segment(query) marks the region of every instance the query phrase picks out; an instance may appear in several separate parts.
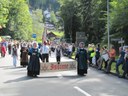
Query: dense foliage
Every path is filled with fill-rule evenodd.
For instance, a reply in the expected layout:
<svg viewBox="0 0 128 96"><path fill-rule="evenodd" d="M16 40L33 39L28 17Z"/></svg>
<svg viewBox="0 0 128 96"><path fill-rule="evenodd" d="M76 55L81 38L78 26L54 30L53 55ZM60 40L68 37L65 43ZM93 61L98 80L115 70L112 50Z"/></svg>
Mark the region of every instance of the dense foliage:
<svg viewBox="0 0 128 96"><path fill-rule="evenodd" d="M9 12L9 2L6 0L0 0L0 26L3 27L4 27L8 20L7 19Z"/></svg>
<svg viewBox="0 0 128 96"><path fill-rule="evenodd" d="M33 27L32 25L33 33L31 34L37 34L37 39L41 41L43 29L44 24L43 26L43 14L41 9L35 9L37 10L33 10L31 14L31 15L33 22Z"/></svg>
<svg viewBox="0 0 128 96"><path fill-rule="evenodd" d="M2 3L0 3L2 7L3 5L3 9L1 9L4 13L4 10L6 10L4 15L3 18L0 19L4 22L0 23L1 26L3 26L4 23L4 27L1 30L0 34L3 35L10 35L13 37L11 38L18 39L25 39L25 40L29 39L32 32L32 18L31 18L28 6L25 0L16 0L18 1L12 0L4 0L0 1L0 2L4 2ZM1 11L0 14L1 16ZM5 4L6 3L8 4Z"/></svg>
<svg viewBox="0 0 128 96"><path fill-rule="evenodd" d="M46 9L51 10L58 11L59 7L59 3L55 1L58 1L56 0L28 0L30 5L32 9L39 9L48 10Z"/></svg>
<svg viewBox="0 0 128 96"><path fill-rule="evenodd" d="M123 38L124 39L126 44L128 44L128 0L112 0L111 4L110 2L111 6L110 20L111 22L111 37L114 38Z"/></svg>
<svg viewBox="0 0 128 96"><path fill-rule="evenodd" d="M76 36L76 32L85 32L86 36L86 42L89 43L100 43L102 42L107 43L107 0L17 0L15 3L15 0L0 0L0 27L2 27L2 29L0 29L0 34L2 35L7 34L13 36L14 38L21 39L29 39L33 33L41 34L43 30L43 22L44 18L42 14L44 13L42 12L48 9L50 11L51 19L50 17L50 22L51 22L59 28L59 25L64 26L65 32L65 38L72 40L72 42L75 42ZM117 38L122 38L125 40L125 44L128 44L128 15L128 0L109 0L110 8L110 39ZM29 4L30 10L28 7Z"/></svg>
<svg viewBox="0 0 128 96"><path fill-rule="evenodd" d="M65 35L67 39L70 33L70 37L72 37L72 42L75 42L75 39L76 35L75 37L76 32L85 32L87 40L86 42L91 43L93 42L94 43L100 42L102 37L105 30L106 22L105 18L106 20L106 18L105 14L106 8L104 5L106 4L105 0L99 1L101 2L94 0L59 0L59 2L61 5L60 13L63 18L65 22L65 33L69 33L66 35ZM101 12L105 12L103 13L101 15Z"/></svg>
<svg viewBox="0 0 128 96"><path fill-rule="evenodd" d="M88 44L89 43L98 43L102 42L107 43L107 3L106 1L108 0L58 0L60 4L61 8L60 9L60 13L65 23L65 33L66 38L69 38L69 34L71 34L74 42L75 40L75 36L76 32L85 32L86 34ZM128 38L128 18L127 20L128 14L128 7L127 9L128 4L128 0L109 0L110 8L110 39L115 38L122 38L124 39L126 44L128 44L128 42L126 38Z"/></svg>

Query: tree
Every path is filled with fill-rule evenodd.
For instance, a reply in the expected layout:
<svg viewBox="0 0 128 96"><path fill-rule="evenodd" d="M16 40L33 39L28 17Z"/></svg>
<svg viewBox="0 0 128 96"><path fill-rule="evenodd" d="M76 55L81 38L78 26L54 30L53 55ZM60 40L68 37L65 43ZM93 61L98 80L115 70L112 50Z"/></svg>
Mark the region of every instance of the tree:
<svg viewBox="0 0 128 96"><path fill-rule="evenodd" d="M31 8L35 10L36 9L40 9L47 10L47 9L51 10L55 12L58 11L59 7L59 5L57 1L58 0L29 0Z"/></svg>
<svg viewBox="0 0 128 96"><path fill-rule="evenodd" d="M25 0L17 0L17 2L14 0L10 0L8 11L9 10L8 18L7 16L8 22L6 23L6 27L3 29L1 30L3 31L2 34L5 35L10 35L15 39L25 39L25 40L30 38L32 36L30 35L32 32L32 21L29 10L28 6Z"/></svg>
<svg viewBox="0 0 128 96"><path fill-rule="evenodd" d="M128 36L127 33L128 35L128 18L127 20L128 14L128 6L127 8L128 4L128 0L112 0L114 1L110 2L111 6L110 21L111 21L110 25L111 23L111 32L110 33L112 38L123 38L124 39L126 44L128 44L128 38L127 40Z"/></svg>
<svg viewBox="0 0 128 96"><path fill-rule="evenodd" d="M74 0L60 0L59 2L61 5L60 12L62 19L63 17L64 23L65 35L65 39L66 37L67 41L71 41L71 38L74 43L75 41L75 36L76 38L75 34L78 30L79 29L79 25L77 26L76 26L78 22L75 20L78 20L77 15L76 17L77 13L76 0L72 1Z"/></svg>
<svg viewBox="0 0 128 96"><path fill-rule="evenodd" d="M8 18L9 10L9 3L11 3L7 0L0 0L0 26L3 27L1 26L5 27L5 25L8 21L7 16Z"/></svg>
<svg viewBox="0 0 128 96"><path fill-rule="evenodd" d="M33 30L33 33L36 34L37 34L37 38L42 38L43 27L44 27L43 23L43 19L42 10L40 9L35 9L37 10L33 10L31 16L32 16L33 24L33 28L32 26Z"/></svg>
<svg viewBox="0 0 128 96"><path fill-rule="evenodd" d="M99 1L93 0L60 0L59 2L61 6L60 12L65 22L65 35L68 36L69 36L69 32L70 33L72 37L74 42L75 42L75 37L76 37L75 35L77 31L85 32L87 39L88 43L97 43L101 41L102 40L98 38L102 38L102 36L103 36L106 29L105 27L106 25L106 14L105 16L106 12L106 7L104 7L106 3L105 0L104 1L98 0Z"/></svg>
<svg viewBox="0 0 128 96"><path fill-rule="evenodd" d="M51 11L51 14L50 17L51 15L50 22L56 25L57 21L56 15L55 15L54 11Z"/></svg>

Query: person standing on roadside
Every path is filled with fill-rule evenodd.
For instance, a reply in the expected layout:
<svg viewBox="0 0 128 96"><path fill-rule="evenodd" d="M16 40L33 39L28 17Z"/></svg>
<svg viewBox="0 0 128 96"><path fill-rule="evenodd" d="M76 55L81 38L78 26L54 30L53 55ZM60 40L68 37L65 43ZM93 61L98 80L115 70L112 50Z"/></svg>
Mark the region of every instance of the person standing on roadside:
<svg viewBox="0 0 128 96"><path fill-rule="evenodd" d="M114 47L113 45L109 52L109 59L107 67L106 73L110 73L112 63L115 62L116 62L115 59L116 55L116 51Z"/></svg>
<svg viewBox="0 0 128 96"><path fill-rule="evenodd" d="M92 44L89 44L88 47L88 53L89 65L92 65L92 59L91 55L94 51L93 52Z"/></svg>
<svg viewBox="0 0 128 96"><path fill-rule="evenodd" d="M103 48L102 46L101 53L100 61L99 65L98 70L101 70L103 66L102 66L104 63L104 68L106 72L107 68L109 57L108 51L106 46L104 46Z"/></svg>
<svg viewBox="0 0 128 96"><path fill-rule="evenodd" d="M72 44L69 44L68 47L68 57L71 58L72 54Z"/></svg>
<svg viewBox="0 0 128 96"><path fill-rule="evenodd" d="M75 44L73 44L72 47L72 55L75 51Z"/></svg>
<svg viewBox="0 0 128 96"><path fill-rule="evenodd" d="M96 50L96 66L99 67L97 61L99 60L100 56L100 44L98 44Z"/></svg>
<svg viewBox="0 0 128 96"><path fill-rule="evenodd" d="M126 50L125 53L125 58L124 56L125 61L123 67L123 71L124 69L123 75L120 77L125 78L127 73L128 76L128 47L124 50Z"/></svg>
<svg viewBox="0 0 128 96"><path fill-rule="evenodd" d="M17 64L18 53L17 50L17 46L15 45L13 45L12 52L13 64L15 68Z"/></svg>
<svg viewBox="0 0 128 96"><path fill-rule="evenodd" d="M42 61L45 62L49 62L49 46L48 46L46 41L44 41L44 43L41 48L40 51L42 55Z"/></svg>
<svg viewBox="0 0 128 96"><path fill-rule="evenodd" d="M123 66L125 59L124 61L125 53L125 52L121 46L119 49L120 53L119 58L117 61L116 66L116 72L119 77L120 77L119 67L118 69L118 67L122 64Z"/></svg>
<svg viewBox="0 0 128 96"><path fill-rule="evenodd" d="M0 53L2 57L2 53L1 49L2 45L0 41Z"/></svg>
<svg viewBox="0 0 128 96"><path fill-rule="evenodd" d="M83 76L86 74L87 74L88 65L87 64L87 52L85 48L84 47L84 42L80 42L79 45L79 49L78 47L75 59L77 60L77 74Z"/></svg>

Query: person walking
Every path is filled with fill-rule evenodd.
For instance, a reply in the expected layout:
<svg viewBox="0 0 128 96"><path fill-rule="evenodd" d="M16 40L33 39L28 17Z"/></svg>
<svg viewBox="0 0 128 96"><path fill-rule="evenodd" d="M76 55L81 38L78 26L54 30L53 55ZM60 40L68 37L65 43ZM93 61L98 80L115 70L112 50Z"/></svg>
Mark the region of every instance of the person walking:
<svg viewBox="0 0 128 96"><path fill-rule="evenodd" d="M8 44L8 53L10 56L12 49L12 45L10 41Z"/></svg>
<svg viewBox="0 0 128 96"><path fill-rule="evenodd" d="M42 61L45 62L49 62L49 46L48 46L46 41L44 41L44 43L40 50L40 51L42 55Z"/></svg>
<svg viewBox="0 0 128 96"><path fill-rule="evenodd" d="M21 55L20 53L20 59L21 57L20 61L21 59L20 64L21 66L26 67L28 64L28 48L26 43L25 42L22 46L21 50L20 51Z"/></svg>
<svg viewBox="0 0 128 96"><path fill-rule="evenodd" d="M61 50L59 44L56 49L56 60L58 64L60 64L61 56Z"/></svg>
<svg viewBox="0 0 128 96"><path fill-rule="evenodd" d="M84 42L80 42L79 45L79 49L78 47L75 59L77 60L77 74L83 76L86 74L87 74L88 65L87 64L87 52L85 48L84 47Z"/></svg>
<svg viewBox="0 0 128 96"><path fill-rule="evenodd" d="M27 74L28 76L37 77L38 74L39 76L40 72L40 60L41 58L42 60L41 55L39 51L37 42L33 42L32 47L29 51L28 54L30 55L30 59L27 70Z"/></svg>
<svg viewBox="0 0 128 96"><path fill-rule="evenodd" d="M1 51L1 56L4 57L5 57L6 52L6 48L4 44L2 42Z"/></svg>
<svg viewBox="0 0 128 96"><path fill-rule="evenodd" d="M72 44L68 44L68 57L71 58L72 54Z"/></svg>
<svg viewBox="0 0 128 96"><path fill-rule="evenodd" d="M18 54L16 45L13 45L12 52L13 64L14 67L16 67L17 63Z"/></svg>

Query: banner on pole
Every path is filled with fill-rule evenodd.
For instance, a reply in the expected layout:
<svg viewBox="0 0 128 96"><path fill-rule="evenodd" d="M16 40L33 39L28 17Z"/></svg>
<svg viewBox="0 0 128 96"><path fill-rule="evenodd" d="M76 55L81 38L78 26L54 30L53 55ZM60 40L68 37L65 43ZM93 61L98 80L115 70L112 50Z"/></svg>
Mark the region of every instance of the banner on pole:
<svg viewBox="0 0 128 96"><path fill-rule="evenodd" d="M40 68L41 72L52 72L63 71L76 70L76 61L72 61L70 62L62 62L59 64L57 64L57 62L41 63L41 70Z"/></svg>

